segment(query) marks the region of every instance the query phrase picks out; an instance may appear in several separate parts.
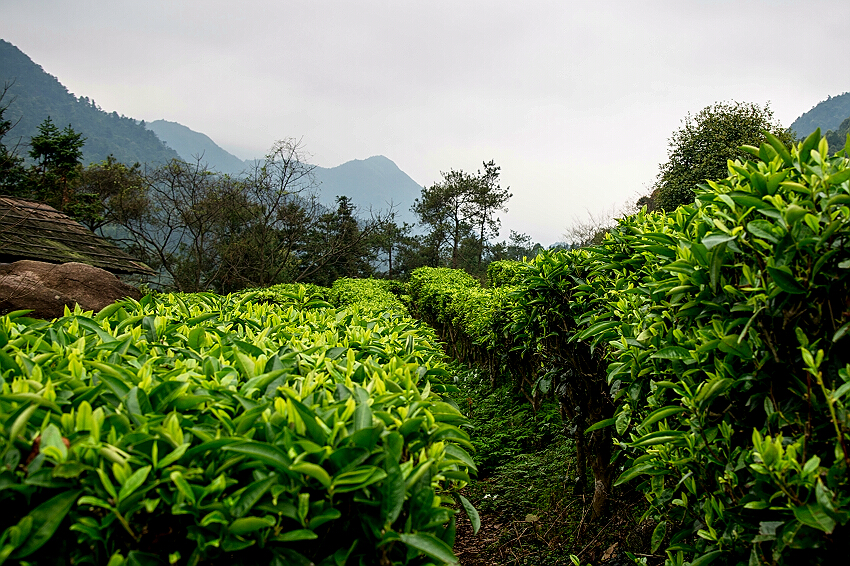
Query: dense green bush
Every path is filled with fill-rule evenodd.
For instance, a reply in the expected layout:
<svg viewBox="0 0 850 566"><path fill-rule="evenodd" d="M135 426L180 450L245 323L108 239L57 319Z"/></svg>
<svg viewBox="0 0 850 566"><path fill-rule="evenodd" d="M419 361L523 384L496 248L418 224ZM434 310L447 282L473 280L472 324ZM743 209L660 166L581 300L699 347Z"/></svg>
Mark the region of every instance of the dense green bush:
<svg viewBox="0 0 850 566"><path fill-rule="evenodd" d="M845 407L850 381L845 333L850 325L847 297L850 290L850 164L845 156L831 157L818 131L790 151L772 135L759 149L748 148L759 160L729 162L729 178L703 186L693 207L682 207L669 217L639 215L622 222L607 244L612 249L628 240L641 262L619 276L629 282L621 300L598 308L594 318L620 321L602 332L614 348L608 379L618 399L617 431L632 462L619 481L649 476L643 485L659 522L653 542L656 547L668 539L668 564L681 564L693 556L700 565L718 557L726 563L772 564L827 563L848 541L842 533L850 515L847 438L850 421ZM608 268L591 286L610 288L619 273Z"/></svg>
<svg viewBox="0 0 850 566"><path fill-rule="evenodd" d="M432 325L444 343L448 354L460 361L484 368L491 377L491 384L495 384L496 376L515 373L527 375L526 364L517 365L518 360L512 351L513 338L509 331L512 286L503 286L491 289L483 289L479 282L462 270L424 267L414 271L408 283L412 314ZM526 380L524 392L530 397L533 384Z"/></svg>
<svg viewBox="0 0 850 566"><path fill-rule="evenodd" d="M418 314L435 324L442 338L483 347L490 357L518 355L535 380L536 391L554 390L579 436L589 435L597 494L607 495L615 468L622 470L616 483L638 482L652 507L646 514L658 523L651 541L654 549L667 548L667 564L765 564L826 563L848 546L847 527L850 511L847 396L850 391L850 356L845 343L850 323L850 147L833 156L818 131L791 150L770 133L762 147L745 149L757 159L728 162L728 178L699 187L694 205L681 207L669 215L643 212L620 221L599 246L566 252L544 253L520 269L519 279L502 304L456 272L420 271L411 278L411 295ZM621 451L610 454L610 433Z"/></svg>
<svg viewBox="0 0 850 566"><path fill-rule="evenodd" d="M515 284L522 279L524 268L523 262L510 260L492 261L487 267L487 280L490 287L497 287Z"/></svg>
<svg viewBox="0 0 850 566"><path fill-rule="evenodd" d="M432 332L400 313L375 316L356 308L334 310L302 289L278 289L255 302L257 293L228 298L208 294L159 296L115 304L95 316L77 311L47 323L13 313L0 319L0 438L3 443L0 498L5 513L0 521L0 560L25 560L30 564L295 564L453 564L454 510L449 506L454 488L464 486L475 467L465 448L471 447L456 406L440 398L440 381L448 375ZM460 497L459 501L477 521L475 511Z"/></svg>
<svg viewBox="0 0 850 566"><path fill-rule="evenodd" d="M272 302L283 305L293 304L308 308L323 306L329 306L330 292L329 288L313 284L283 283L260 289L249 289L233 294L239 298L250 296L253 302Z"/></svg>
<svg viewBox="0 0 850 566"><path fill-rule="evenodd" d="M610 430L604 427L585 432L590 425L608 420L615 413L606 382L606 363L603 349L574 340L581 328L582 312L576 300L574 288L586 267L574 258L587 258L587 252L544 252L528 264L510 262L511 278L517 285L484 289L464 272L446 269L422 268L413 272L409 285L415 313L433 325L447 345L447 352L463 362L474 364L489 372L491 387L496 385L495 376L506 375L516 391L524 395L533 411L538 411L546 394L555 393L568 434L576 441L577 460L576 488L583 490L588 463L594 476L593 516L602 516L616 472L611 460L612 446Z"/></svg>
<svg viewBox="0 0 850 566"><path fill-rule="evenodd" d="M562 414L576 443L577 461L577 487L583 486L588 463L594 477L593 516L598 517L605 513L615 472L612 462L612 446L610 430L604 427L587 429L597 423L606 421L614 414L614 408L606 380L606 344L584 340L588 327L587 306L607 301L605 294L614 288L602 289L599 296L589 296L586 278L592 274L594 254L587 250L543 252L528 264L521 280L513 293L510 334L517 343L514 348L538 370L532 374L536 392L545 393L553 391L558 399Z"/></svg>
<svg viewBox="0 0 850 566"><path fill-rule="evenodd" d="M388 280L368 279L340 278L335 281L328 296L331 303L337 307L345 307L356 305L361 308L370 309L375 312L407 314L407 308L390 289L397 286L396 282Z"/></svg>

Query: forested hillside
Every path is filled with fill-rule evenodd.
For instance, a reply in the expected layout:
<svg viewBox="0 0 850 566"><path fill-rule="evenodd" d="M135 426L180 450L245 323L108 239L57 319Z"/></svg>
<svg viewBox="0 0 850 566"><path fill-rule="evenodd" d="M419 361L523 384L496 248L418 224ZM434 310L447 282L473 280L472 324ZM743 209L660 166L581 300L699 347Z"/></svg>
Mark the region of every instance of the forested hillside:
<svg viewBox="0 0 850 566"><path fill-rule="evenodd" d="M8 107L4 117L16 126L7 135L6 144L10 146L10 140L19 140L25 144L37 133L38 127L48 115L60 129L70 125L87 140L83 148L83 163L101 162L112 154L119 162L131 165L135 163L164 163L179 156L174 150L168 147L152 132L132 118L120 115L116 112L108 113L99 108L94 101L84 97L75 97L53 76L49 74L11 43L0 39L0 88L4 82L9 87L3 101Z"/></svg>
<svg viewBox="0 0 850 566"><path fill-rule="evenodd" d="M831 96L800 116L791 124L790 128L800 139L807 136L818 128L824 133L829 130L838 130L842 122L850 116L850 91L837 96Z"/></svg>

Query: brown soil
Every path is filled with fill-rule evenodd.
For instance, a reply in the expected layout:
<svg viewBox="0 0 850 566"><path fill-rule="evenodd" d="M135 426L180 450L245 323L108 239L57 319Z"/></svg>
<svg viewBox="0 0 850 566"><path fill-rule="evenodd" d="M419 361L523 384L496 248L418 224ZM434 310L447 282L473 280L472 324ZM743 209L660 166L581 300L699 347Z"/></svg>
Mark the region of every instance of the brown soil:
<svg viewBox="0 0 850 566"><path fill-rule="evenodd" d="M639 525L634 522L634 493L628 499L612 501L611 512L603 521L589 524L590 498L583 495L576 495L559 502L550 511L539 516L510 517L497 513L481 515L481 528L475 536L470 521L463 511L457 514L457 529L454 550L462 566L501 566L515 564L537 564L543 555L547 555L546 564L563 564L572 566L568 554L578 554L582 564L619 564L624 549L648 558L651 565L663 562L663 557L644 554L654 524L647 522ZM564 523L578 521L570 525Z"/></svg>

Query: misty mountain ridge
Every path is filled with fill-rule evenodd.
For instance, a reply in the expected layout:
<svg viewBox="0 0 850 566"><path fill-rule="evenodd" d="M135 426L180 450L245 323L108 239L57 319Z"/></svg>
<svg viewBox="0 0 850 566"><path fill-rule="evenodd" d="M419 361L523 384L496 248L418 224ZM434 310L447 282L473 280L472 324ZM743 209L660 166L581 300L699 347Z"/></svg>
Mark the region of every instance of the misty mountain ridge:
<svg viewBox="0 0 850 566"><path fill-rule="evenodd" d="M413 223L417 220L410 210L414 200L420 196L422 187L401 170L393 161L384 156L379 155L363 159L356 159L331 168L315 166L314 175L319 186L320 202L333 209L336 196L348 196L363 214L371 210L387 210L392 204L397 214L396 221ZM144 124L170 147L175 149L183 160L191 162L199 158L213 171L236 176L255 166L256 160L242 160L219 146L208 136L175 122L157 120Z"/></svg>
<svg viewBox="0 0 850 566"><path fill-rule="evenodd" d="M147 129L155 133L160 140L175 150L184 161L192 162L199 158L217 172L232 175L238 175L253 164L253 162L243 160L231 154L216 144L213 140L203 133L197 132L179 123L163 120L157 120L143 124Z"/></svg>
<svg viewBox="0 0 850 566"><path fill-rule="evenodd" d="M214 171L237 176L255 165L255 160L243 160L227 152L206 135L175 122L160 120L147 123L112 112L105 112L87 97L73 95L55 76L49 74L18 48L5 40L0 40L0 88L4 84L10 85L2 104L9 105L4 117L17 124L6 138L6 144L13 146L19 141L20 154L26 156L29 139L38 132L38 127L49 115L59 129L69 125L86 139L83 149L83 164L99 162L112 155L120 162L130 165L134 163L160 164L178 158L191 162L199 158ZM421 187L386 157L374 156L367 159L350 161L333 168L316 167L314 172L319 185L321 203L334 208L336 196L348 196L361 211L387 209L390 202L394 204L398 222L416 222L409 208L421 192Z"/></svg>

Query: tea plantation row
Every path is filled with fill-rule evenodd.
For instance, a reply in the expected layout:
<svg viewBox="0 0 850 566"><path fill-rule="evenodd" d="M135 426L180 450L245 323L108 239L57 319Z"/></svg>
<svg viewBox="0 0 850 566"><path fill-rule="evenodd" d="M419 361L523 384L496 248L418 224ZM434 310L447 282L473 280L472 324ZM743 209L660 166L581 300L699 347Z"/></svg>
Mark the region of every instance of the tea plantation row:
<svg viewBox="0 0 850 566"><path fill-rule="evenodd" d="M729 162L729 178L701 186L695 203L668 214L643 212L620 221L599 246L564 252L545 252L526 263L492 264L488 289L462 273L445 269L423 269L414 273L409 284L411 313L431 323L455 356L513 380L534 407L547 392L555 394L575 438L581 476L589 466L594 482L593 515L601 518L617 485L632 481L645 494L649 508L643 518L655 524L649 550L669 565L742 564L826 564L850 550L850 479L850 412L850 338L850 143L835 156L817 131L791 150L771 135L761 148L748 147L753 160Z"/></svg>
<svg viewBox="0 0 850 566"><path fill-rule="evenodd" d="M0 505L3 509L0 560L33 564L325 564L453 564L454 499L477 521L474 509L456 492L475 470L459 410L441 399L444 357L431 330L408 317L402 304L376 282L343 281L333 291L287 285L241 296L163 295L115 304L96 315L75 311L49 323L16 313L0 318L0 443ZM325 299L333 295L347 305L334 309Z"/></svg>

